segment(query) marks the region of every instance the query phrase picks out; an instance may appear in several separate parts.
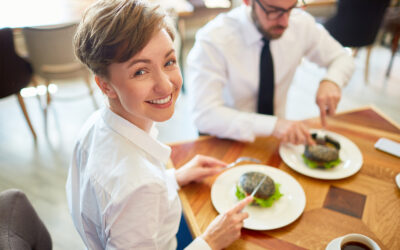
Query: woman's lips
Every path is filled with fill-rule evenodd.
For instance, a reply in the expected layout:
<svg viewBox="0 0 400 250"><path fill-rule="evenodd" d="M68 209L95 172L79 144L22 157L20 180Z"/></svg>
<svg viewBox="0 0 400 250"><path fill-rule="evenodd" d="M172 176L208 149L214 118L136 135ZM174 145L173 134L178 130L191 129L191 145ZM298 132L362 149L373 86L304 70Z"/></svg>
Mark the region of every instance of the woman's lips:
<svg viewBox="0 0 400 250"><path fill-rule="evenodd" d="M162 108L169 107L172 103L172 94L168 95L167 97L163 98L157 99L146 101L146 102L156 106L157 107Z"/></svg>

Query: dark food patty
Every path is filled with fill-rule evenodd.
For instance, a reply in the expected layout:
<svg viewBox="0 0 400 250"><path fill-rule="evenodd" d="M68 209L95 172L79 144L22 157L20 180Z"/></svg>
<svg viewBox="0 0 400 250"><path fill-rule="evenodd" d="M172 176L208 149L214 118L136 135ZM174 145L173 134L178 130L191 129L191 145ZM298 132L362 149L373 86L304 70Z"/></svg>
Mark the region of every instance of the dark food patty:
<svg viewBox="0 0 400 250"><path fill-rule="evenodd" d="M306 145L304 155L309 159L314 161L318 161L327 162L336 160L339 158L339 154L340 146L339 142L328 136L326 136L321 139L320 138L316 139L316 134L312 134L312 138L316 140L317 144L312 146Z"/></svg>
<svg viewBox="0 0 400 250"><path fill-rule="evenodd" d="M240 186L247 194L251 194L256 187L263 178L264 178L265 174L258 172L247 172L242 175L239 180L239 184ZM254 196L258 198L265 199L266 199L275 193L275 185L273 180L268 176L267 177L263 183Z"/></svg>

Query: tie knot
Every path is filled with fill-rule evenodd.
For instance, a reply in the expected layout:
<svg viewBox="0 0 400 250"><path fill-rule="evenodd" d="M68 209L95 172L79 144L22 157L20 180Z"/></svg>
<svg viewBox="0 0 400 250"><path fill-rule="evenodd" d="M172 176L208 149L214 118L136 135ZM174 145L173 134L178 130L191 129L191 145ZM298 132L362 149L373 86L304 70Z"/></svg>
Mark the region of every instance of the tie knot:
<svg viewBox="0 0 400 250"><path fill-rule="evenodd" d="M263 37L262 40L264 44L264 45L268 45L270 40L266 39L268 38Z"/></svg>

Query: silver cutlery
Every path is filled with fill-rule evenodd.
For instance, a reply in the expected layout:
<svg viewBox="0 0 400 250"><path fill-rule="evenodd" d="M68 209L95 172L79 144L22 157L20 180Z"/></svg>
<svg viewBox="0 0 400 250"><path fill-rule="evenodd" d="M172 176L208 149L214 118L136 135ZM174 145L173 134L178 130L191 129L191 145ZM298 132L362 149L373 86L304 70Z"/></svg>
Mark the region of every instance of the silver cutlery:
<svg viewBox="0 0 400 250"><path fill-rule="evenodd" d="M254 196L261 186L266 179L267 177L267 175L265 175L253 191L250 195L251 197L255 197Z"/></svg>
<svg viewBox="0 0 400 250"><path fill-rule="evenodd" d="M227 167L224 168L230 168L237 165L239 163L246 161L251 162L260 163L262 162L258 159L252 157L248 157L244 156L245 157L240 157L238 158L233 162L225 166Z"/></svg>

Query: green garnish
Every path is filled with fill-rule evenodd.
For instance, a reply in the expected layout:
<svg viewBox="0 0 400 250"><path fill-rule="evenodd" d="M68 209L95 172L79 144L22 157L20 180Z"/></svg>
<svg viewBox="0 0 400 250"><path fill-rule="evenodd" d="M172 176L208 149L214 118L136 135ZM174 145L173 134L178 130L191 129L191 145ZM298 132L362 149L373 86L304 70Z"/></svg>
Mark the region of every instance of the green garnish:
<svg viewBox="0 0 400 250"><path fill-rule="evenodd" d="M275 184L275 191L273 195L266 199L264 199L253 197L254 198L253 203L255 203L261 206L262 207L271 207L275 201L279 200L283 195L279 190L280 184L276 183ZM236 189L236 197L240 200L244 199L247 196L237 184Z"/></svg>
<svg viewBox="0 0 400 250"><path fill-rule="evenodd" d="M303 154L302 157L306 165L313 169L318 168L320 168L321 164L320 166L318 162L317 162L310 160ZM325 169L329 169L332 168L336 166L342 162L340 158L337 159L333 161L325 162L324 161L323 166Z"/></svg>

